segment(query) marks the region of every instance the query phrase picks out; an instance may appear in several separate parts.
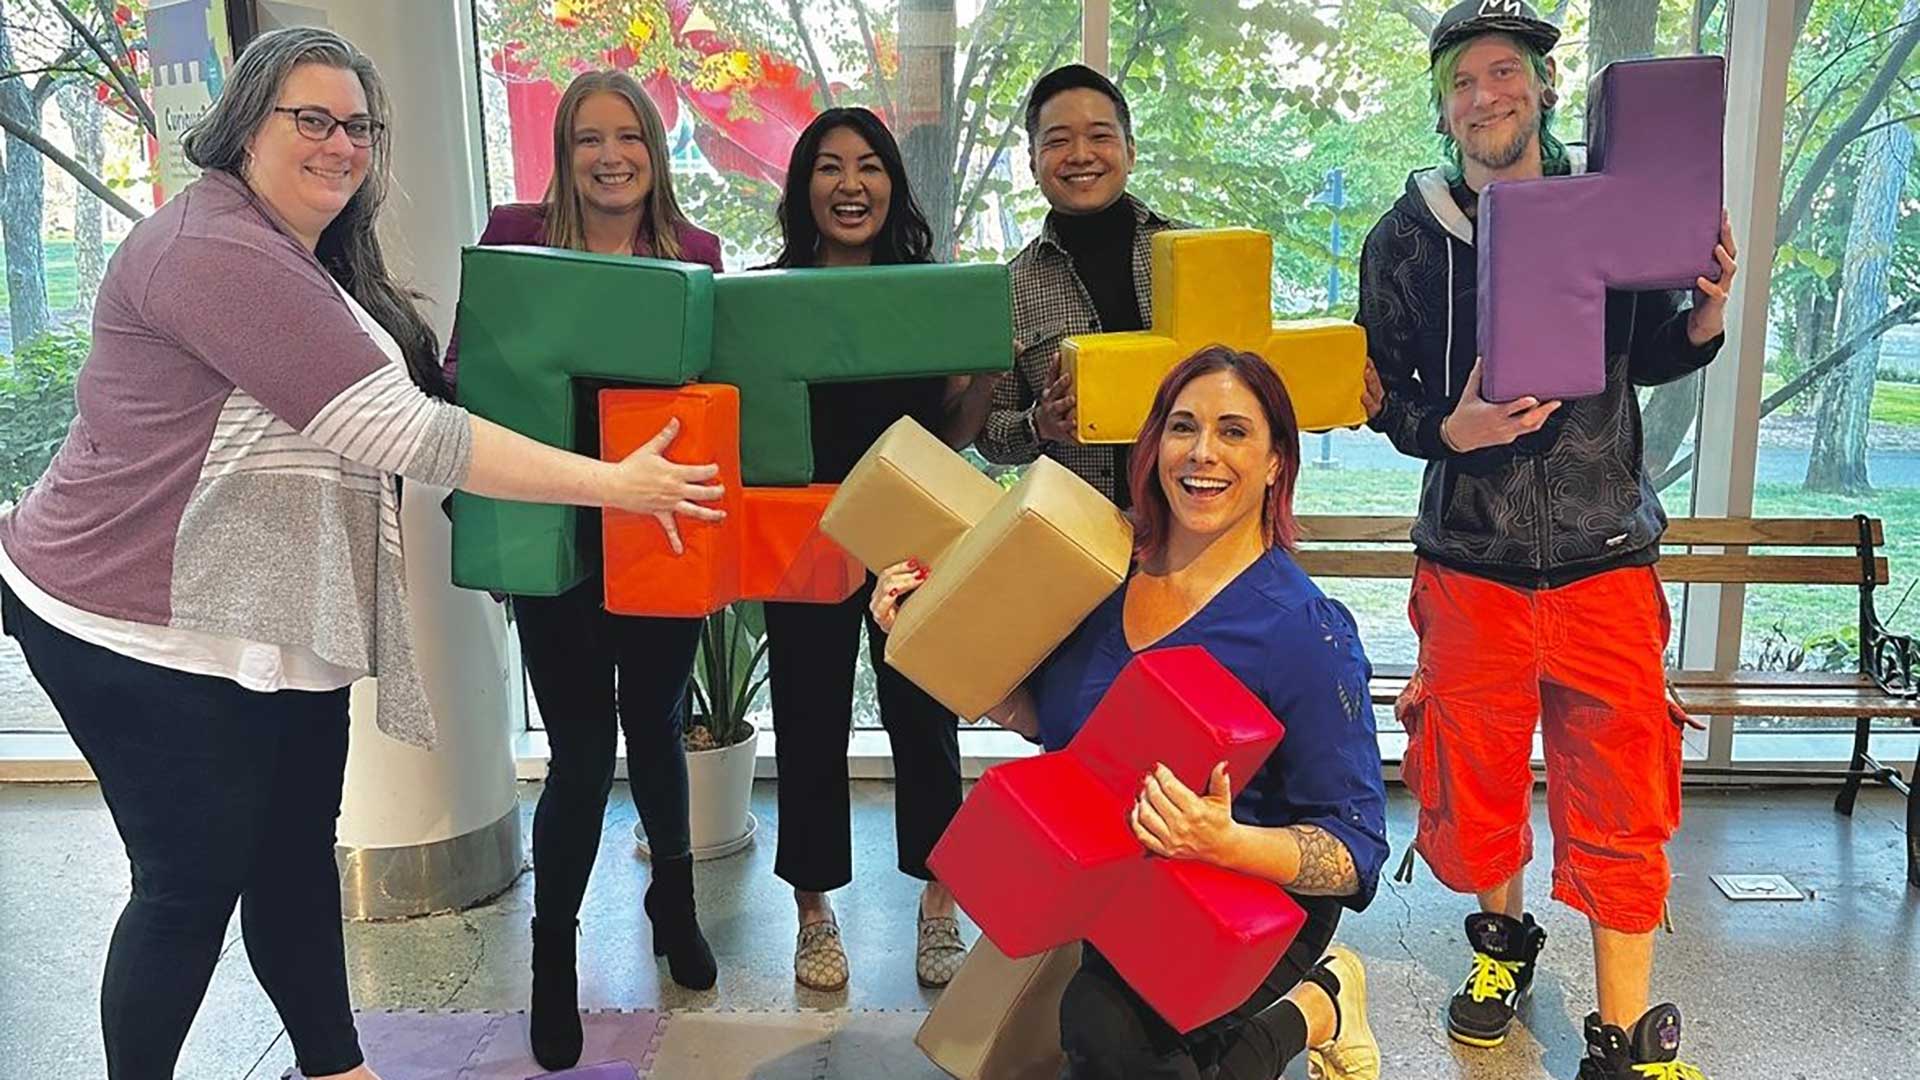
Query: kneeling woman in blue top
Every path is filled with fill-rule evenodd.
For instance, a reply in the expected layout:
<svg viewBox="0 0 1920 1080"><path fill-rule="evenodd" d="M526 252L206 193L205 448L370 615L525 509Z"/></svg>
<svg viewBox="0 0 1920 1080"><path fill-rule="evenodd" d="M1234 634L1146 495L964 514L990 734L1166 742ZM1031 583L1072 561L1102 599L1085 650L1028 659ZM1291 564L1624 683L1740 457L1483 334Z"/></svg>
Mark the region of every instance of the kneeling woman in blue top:
<svg viewBox="0 0 1920 1080"><path fill-rule="evenodd" d="M989 716L1056 751L1068 743L1127 664L1142 651L1199 644L1257 695L1285 725L1285 739L1254 777L1233 777L1217 766L1204 793L1190 790L1162 767L1144 777L1129 823L1145 849L1161 857L1203 860L1280 883L1309 916L1293 945L1253 996L1226 1016L1182 1036L1154 1013L1090 944L1061 1004L1062 1041L1070 1077L1273 1077L1304 1050L1312 1076L1329 1080L1370 1080L1379 1076L1379 1053L1365 1016L1364 974L1357 955L1330 943L1343 907L1359 911L1371 901L1387 851L1380 761L1368 695L1370 669L1349 612L1321 592L1289 556L1296 532L1291 502L1299 465L1299 434L1290 400L1276 375L1259 357L1212 346L1184 362L1162 383L1132 456L1130 472L1136 526L1135 567L1124 587L1095 610L1031 678ZM872 599L876 620L890 629L899 604L924 578L905 565L883 574Z"/></svg>

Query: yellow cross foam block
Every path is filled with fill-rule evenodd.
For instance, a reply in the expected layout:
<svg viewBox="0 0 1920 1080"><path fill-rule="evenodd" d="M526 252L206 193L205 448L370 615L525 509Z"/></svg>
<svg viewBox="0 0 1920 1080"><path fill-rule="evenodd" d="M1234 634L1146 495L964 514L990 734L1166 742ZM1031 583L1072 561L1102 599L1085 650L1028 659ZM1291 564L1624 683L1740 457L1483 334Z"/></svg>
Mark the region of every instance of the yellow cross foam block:
<svg viewBox="0 0 1920 1080"><path fill-rule="evenodd" d="M1052 459L1041 457L1011 491L1003 491L908 417L890 428L846 478L820 523L825 533L876 572L913 556L931 565L929 579L903 608L886 646L885 661L958 714L976 718L1005 699L1124 578L1131 553L1132 529L1124 515L1086 482Z"/></svg>
<svg viewBox="0 0 1920 1080"><path fill-rule="evenodd" d="M1220 344L1261 355L1283 379L1302 431L1318 431L1365 422L1361 401L1366 357L1365 330L1347 321L1322 319L1274 323L1271 319L1272 239L1265 231L1238 229L1167 230L1152 237L1152 330L1071 337L1062 343L1061 362L1075 386L1078 440L1087 444L1132 443L1143 425L1159 385L1173 366L1207 345Z"/></svg>

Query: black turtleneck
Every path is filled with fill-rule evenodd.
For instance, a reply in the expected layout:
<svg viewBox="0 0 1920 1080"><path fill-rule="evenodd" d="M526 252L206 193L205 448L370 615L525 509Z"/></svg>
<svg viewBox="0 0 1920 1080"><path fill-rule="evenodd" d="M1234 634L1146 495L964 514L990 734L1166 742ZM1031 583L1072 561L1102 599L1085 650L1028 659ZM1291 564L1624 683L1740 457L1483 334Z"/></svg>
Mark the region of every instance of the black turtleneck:
<svg viewBox="0 0 1920 1080"><path fill-rule="evenodd" d="M1101 211L1086 215L1068 215L1053 210L1047 217L1060 243L1071 258L1076 274L1092 299L1103 332L1138 331L1146 328L1135 289L1133 250L1139 225L1131 201L1123 197ZM1130 507L1130 492L1127 481L1130 446L1114 446L1115 501L1123 510Z"/></svg>
<svg viewBox="0 0 1920 1080"><path fill-rule="evenodd" d="M1145 329L1135 290L1133 267L1133 250L1138 224L1131 202L1123 197L1105 209L1089 215L1069 215L1055 211L1048 213L1049 221L1064 250L1070 255L1076 272L1093 301L1103 332L1115 332Z"/></svg>

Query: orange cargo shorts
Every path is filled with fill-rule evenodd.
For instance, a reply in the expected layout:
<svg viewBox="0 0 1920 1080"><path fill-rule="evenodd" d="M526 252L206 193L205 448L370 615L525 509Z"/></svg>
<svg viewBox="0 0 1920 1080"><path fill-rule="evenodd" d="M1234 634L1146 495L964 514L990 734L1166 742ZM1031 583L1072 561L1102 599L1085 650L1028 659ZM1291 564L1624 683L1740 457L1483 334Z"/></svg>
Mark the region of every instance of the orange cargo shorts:
<svg viewBox="0 0 1920 1080"><path fill-rule="evenodd" d="M1532 737L1538 723L1543 735L1550 823L1554 840L1553 896L1607 928L1628 933L1649 932L1659 924L1671 880L1665 846L1680 823L1681 732L1668 709L1663 658L1671 620L1657 573L1652 567L1621 568L1546 591L1517 588L1420 560L1413 582L1408 611L1420 643L1417 671L1400 696L1396 710L1410 737L1402 776L1419 803L1416 848L1442 883L1459 893L1483 892L1511 878L1531 861Z"/></svg>

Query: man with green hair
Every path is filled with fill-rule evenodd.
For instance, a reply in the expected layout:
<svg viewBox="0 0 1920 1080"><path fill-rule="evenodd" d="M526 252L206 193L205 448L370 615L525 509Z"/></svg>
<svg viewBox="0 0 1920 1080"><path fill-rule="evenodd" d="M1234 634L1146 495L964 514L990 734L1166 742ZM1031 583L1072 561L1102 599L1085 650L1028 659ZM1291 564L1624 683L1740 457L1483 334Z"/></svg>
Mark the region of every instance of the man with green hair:
<svg viewBox="0 0 1920 1080"><path fill-rule="evenodd" d="M1670 382L1706 365L1720 348L1734 243L1723 221L1718 283L1699 278L1691 305L1677 292L1607 293L1605 328L1605 390L1577 401L1484 401L1476 352L1478 284L1475 232L1480 192L1491 182L1584 172L1584 147L1564 145L1551 133L1558 29L1521 0L1465 0L1440 17L1430 41L1434 104L1447 164L1412 174L1405 194L1369 234L1361 257L1359 314L1382 390L1367 396L1372 426L1426 465L1413 539L1419 558L1408 609L1420 642L1419 665L1397 705L1410 739L1402 775L1420 804L1415 848L1449 889L1478 896L1479 908L1465 922L1472 963L1448 1007L1448 1033L1466 1046L1498 1046L1530 990L1546 935L1526 909L1522 882L1531 857L1532 738L1537 724L1543 736L1554 847L1553 896L1587 916L1594 940L1598 1009L1587 1017L1580 1080L1700 1080L1701 1071L1678 1061L1680 1016L1671 1003L1648 1008L1654 940L1671 881L1664 848L1678 824L1681 740L1665 691L1663 656L1671 623L1654 565L1665 520L1642 458L1636 387Z"/></svg>

